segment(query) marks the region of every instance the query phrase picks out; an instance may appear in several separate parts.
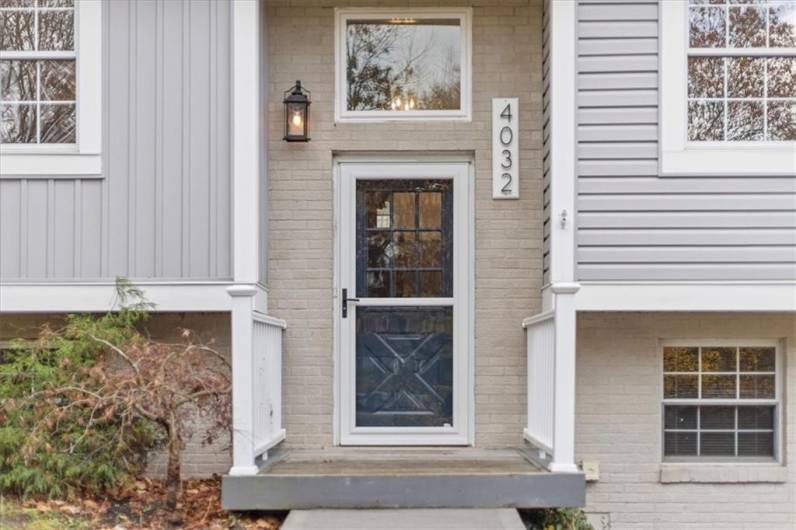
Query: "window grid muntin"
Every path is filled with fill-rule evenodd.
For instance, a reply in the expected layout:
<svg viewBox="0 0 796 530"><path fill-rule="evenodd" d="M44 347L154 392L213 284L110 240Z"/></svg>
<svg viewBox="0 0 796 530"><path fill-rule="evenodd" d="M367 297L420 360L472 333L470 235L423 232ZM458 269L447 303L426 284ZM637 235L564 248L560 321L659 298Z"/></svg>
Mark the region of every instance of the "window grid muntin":
<svg viewBox="0 0 796 530"><path fill-rule="evenodd" d="M759 433L771 434L775 450L776 444L776 439L777 425L776 420L778 408L776 405L695 405L673 404L664 404L664 415L668 407L680 407L693 406L696 410L696 427L692 429L666 427L664 422L664 438L667 433L694 433L696 436L696 455L691 455L697 457L712 456L702 454L702 434L705 433L711 434L716 433L733 433L733 446L734 452L733 457L742 457L748 455L739 455L739 435ZM767 407L772 409L772 429L741 429L739 426L739 410L744 407L749 407L762 408ZM716 408L717 406L724 407L731 407L733 410L733 428L709 429L702 427L702 410L706 408ZM687 455L663 455L670 457L684 457Z"/></svg>
<svg viewBox="0 0 796 530"><path fill-rule="evenodd" d="M453 198L454 188L452 180L435 178L391 179L366 179L357 179L356 193L357 215L357 230L356 241L357 253L356 292L358 297L371 298L432 298L440 301L452 298L453 288ZM413 246L412 266L400 267L396 265L394 256L390 256L388 266L371 266L369 240L371 234L387 234L389 242L394 242L394 235L401 233L414 235ZM440 195L440 216L438 225L429 227L421 227L421 197L422 193L436 193ZM435 267L421 266L421 233L436 233L440 235L439 248L440 265ZM396 217L397 210L395 198L396 193L413 193L412 226L396 226ZM381 193L388 195L389 211L385 214L376 213L376 226L369 226L367 216L367 195L372 192ZM372 295L368 280L370 273L386 272L389 280L386 296ZM422 272L434 272L440 274L439 292L431 294L422 294ZM397 273L413 273L414 283L414 295L398 294ZM388 226L379 226L380 216L384 216L388 222Z"/></svg>
<svg viewBox="0 0 796 530"><path fill-rule="evenodd" d="M733 440L734 456L721 456L717 458L740 459L747 458L760 459L779 459L780 435L780 378L781 370L778 347L772 344L751 344L743 341L730 345L723 341L703 341L697 342L673 344L669 343L664 345L661 351L662 372L661 381L668 375L682 375L697 376L698 398L665 398L665 388L662 388L662 426L661 450L664 460L689 459L693 460L716 459L717 455L702 455L702 433L734 433ZM712 375L736 375L735 398L725 399L702 398L702 378L703 374ZM706 348L734 348L736 370L732 372L704 372L702 362L703 358L702 351ZM742 375L774 376L774 394L772 398L740 398L740 379ZM741 351L745 348L769 348L773 350L774 371L740 371ZM697 350L697 371L666 371L665 366L665 353L667 348L692 348ZM772 440L772 455L739 455L740 434L770 433ZM734 429L702 429L702 409L732 406L734 410ZM746 407L771 409L771 429L739 429L739 410ZM691 432L696 435L696 455L666 454L666 433ZM691 430L666 427L666 412L668 407L690 407L696 408L696 427Z"/></svg>
<svg viewBox="0 0 796 530"><path fill-rule="evenodd" d="M690 0L686 6L687 30L685 35L686 43L686 66L692 57L717 57L721 58L744 57L761 57L784 58L796 57L796 47L772 47L770 29L771 11L774 7L788 4L782 0L770 0L761 4L749 2L731 4L729 0L722 4L708 4L693 0ZM777 140L769 139L769 102L780 103L788 103L796 101L796 91L793 97L768 98L768 61L763 61L763 98L728 98L728 61L724 60L723 67L724 98L696 98L686 95L686 141L690 144L701 145L718 143L731 145L746 144L778 144L792 142L796 140ZM742 9L751 7L762 9L765 13L765 46L746 48L730 46L730 9ZM762 102L762 113L763 123L762 140L736 140L728 139L729 105L731 101L754 102ZM723 128L721 140L690 140L691 117L689 110L689 102L713 101L723 103ZM690 19L692 11L698 11L706 8L723 10L724 47L691 47Z"/></svg>
<svg viewBox="0 0 796 530"><path fill-rule="evenodd" d="M0 61L33 61L36 66L36 100L0 100L0 106L12 106L35 105L36 133L34 142L17 142L3 143L3 145L27 146L40 145L77 145L77 130L79 126L77 116L78 85L77 80L78 71L77 66L77 14L76 3L80 0L74 0L71 6L50 6L44 5L43 0L34 0L31 6L0 7L0 13L7 12L33 12L33 50L0 50ZM75 124L74 141L70 142L45 143L41 142L41 117L42 113L41 84L41 66L43 61L54 60L74 61L75 89L75 100L44 100L46 105L58 106L69 105L74 105L72 116ZM41 12L72 12L72 50L40 50L40 42L39 20Z"/></svg>

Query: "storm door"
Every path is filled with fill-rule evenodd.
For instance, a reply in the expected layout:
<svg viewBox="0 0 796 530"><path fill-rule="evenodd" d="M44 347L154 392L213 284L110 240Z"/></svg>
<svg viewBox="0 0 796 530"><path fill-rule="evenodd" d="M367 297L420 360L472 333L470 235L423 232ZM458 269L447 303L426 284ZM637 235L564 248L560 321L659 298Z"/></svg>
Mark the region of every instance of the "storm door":
<svg viewBox="0 0 796 530"><path fill-rule="evenodd" d="M338 312L340 320L341 443L358 444L458 444L467 442L469 386L468 295L469 224L466 220L469 190L467 164L420 163L416 164L386 164L345 163L341 166L340 289L338 296Z"/></svg>

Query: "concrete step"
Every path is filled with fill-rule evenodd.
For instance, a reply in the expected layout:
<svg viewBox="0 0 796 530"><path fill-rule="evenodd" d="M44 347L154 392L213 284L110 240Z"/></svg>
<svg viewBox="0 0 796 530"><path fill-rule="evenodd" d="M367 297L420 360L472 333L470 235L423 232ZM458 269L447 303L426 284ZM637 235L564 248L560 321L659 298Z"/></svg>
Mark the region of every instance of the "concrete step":
<svg viewBox="0 0 796 530"><path fill-rule="evenodd" d="M281 530L525 530L524 526L517 511L513 509L378 509L376 510L297 510L291 511Z"/></svg>
<svg viewBox="0 0 796 530"><path fill-rule="evenodd" d="M321 450L302 450L284 449L275 451L263 465L259 474L250 476L224 476L222 483L222 506L230 510L399 509L482 509L580 506L584 505L585 483L582 473L552 473L536 465L523 449L427 448L332 448Z"/></svg>

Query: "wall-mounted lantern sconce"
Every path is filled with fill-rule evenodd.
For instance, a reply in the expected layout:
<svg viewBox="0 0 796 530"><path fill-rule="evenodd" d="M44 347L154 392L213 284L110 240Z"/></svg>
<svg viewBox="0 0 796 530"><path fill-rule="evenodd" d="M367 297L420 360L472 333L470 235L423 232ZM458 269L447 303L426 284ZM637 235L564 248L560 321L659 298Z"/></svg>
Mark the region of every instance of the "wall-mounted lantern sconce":
<svg viewBox="0 0 796 530"><path fill-rule="evenodd" d="M285 119L285 135L283 139L288 142L308 142L310 139L308 125L310 98L311 92L303 88L299 79L295 85L284 93Z"/></svg>

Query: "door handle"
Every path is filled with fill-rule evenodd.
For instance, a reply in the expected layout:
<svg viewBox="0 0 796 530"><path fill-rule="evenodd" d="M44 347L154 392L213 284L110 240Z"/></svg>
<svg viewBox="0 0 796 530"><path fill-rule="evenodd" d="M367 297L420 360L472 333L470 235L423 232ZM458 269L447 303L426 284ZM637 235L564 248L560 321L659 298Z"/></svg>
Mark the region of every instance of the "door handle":
<svg viewBox="0 0 796 530"><path fill-rule="evenodd" d="M342 318L347 318L348 312L348 302L359 302L359 298L348 298L348 289L343 287L342 292Z"/></svg>

